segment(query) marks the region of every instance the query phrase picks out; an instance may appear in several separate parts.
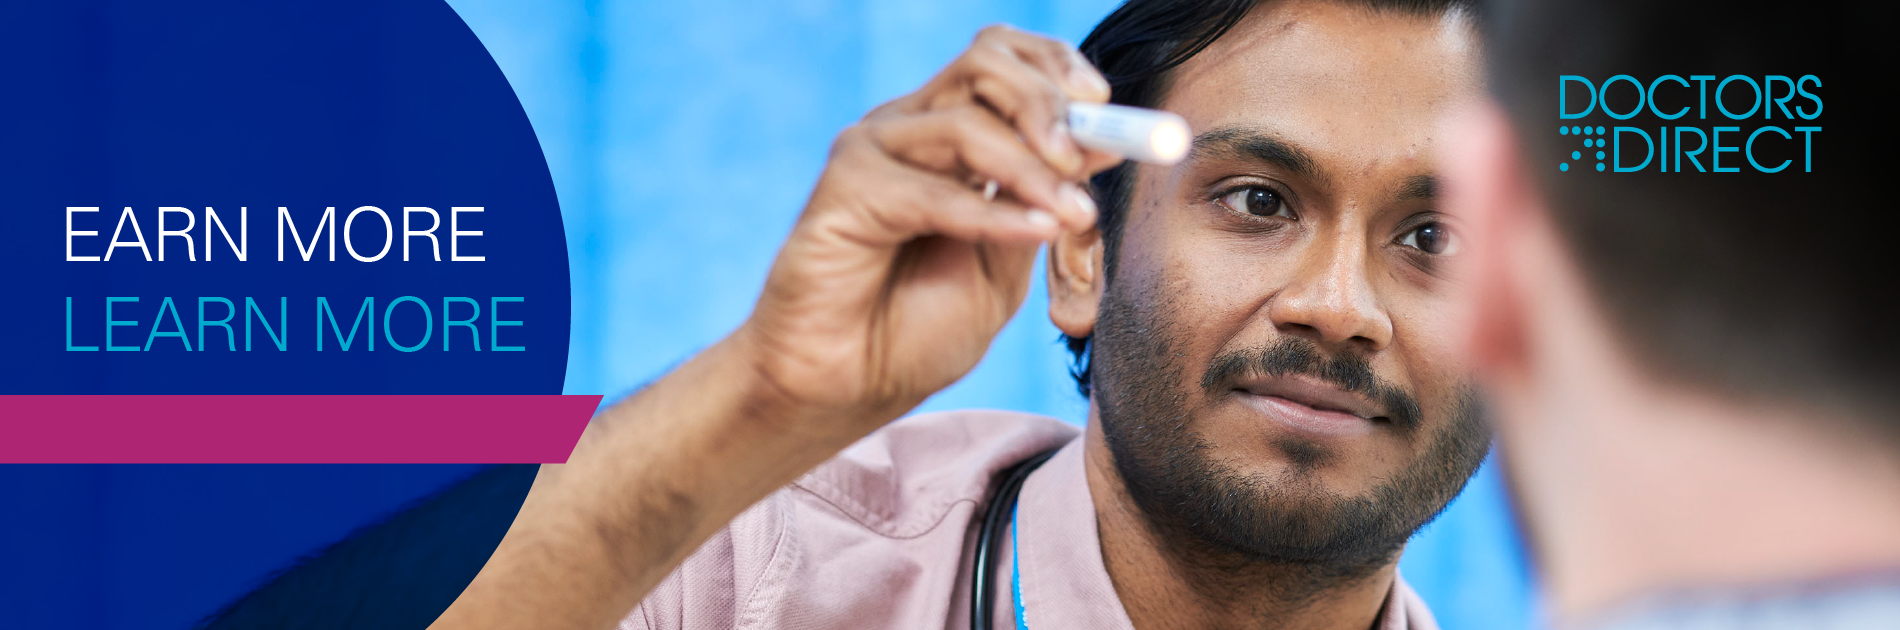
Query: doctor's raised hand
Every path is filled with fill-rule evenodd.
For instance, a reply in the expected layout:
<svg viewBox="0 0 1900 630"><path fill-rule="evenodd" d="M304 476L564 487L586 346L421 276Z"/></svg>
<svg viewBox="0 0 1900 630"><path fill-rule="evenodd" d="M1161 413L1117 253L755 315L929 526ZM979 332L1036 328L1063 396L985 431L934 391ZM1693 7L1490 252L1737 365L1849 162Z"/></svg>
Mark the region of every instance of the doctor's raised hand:
<svg viewBox="0 0 1900 630"><path fill-rule="evenodd" d="M917 91L882 106L839 135L807 205L777 258L753 313L737 331L593 421L567 464L543 466L514 525L479 576L434 626L441 628L609 628L701 543L748 506L959 378L973 367L1025 297L1038 244L1066 232L1094 229L1095 208L1085 191L1086 178L1121 159L1075 145L1066 124L1069 102L1106 102L1109 84L1069 45L999 25L982 31L965 52Z"/></svg>
<svg viewBox="0 0 1900 630"><path fill-rule="evenodd" d="M884 105L839 135L809 204L779 256L753 315L737 335L752 349L763 378L792 402L832 417L808 428L853 441L967 373L1024 298L1038 243L1060 232L1093 229L1096 209L1084 189L1087 176L1120 160L1077 147L1066 127L1068 101L1105 102L1109 87L1090 65L1065 44L1000 26L984 30L965 53L920 90Z"/></svg>

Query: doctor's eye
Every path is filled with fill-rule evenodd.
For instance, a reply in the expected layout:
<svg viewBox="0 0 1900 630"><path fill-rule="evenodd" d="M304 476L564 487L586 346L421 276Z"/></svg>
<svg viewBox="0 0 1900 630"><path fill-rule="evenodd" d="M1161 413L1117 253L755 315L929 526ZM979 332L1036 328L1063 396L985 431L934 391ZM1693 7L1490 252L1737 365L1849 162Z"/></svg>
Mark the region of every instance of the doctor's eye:
<svg viewBox="0 0 1900 630"><path fill-rule="evenodd" d="M1423 224L1404 234L1400 239L1399 244L1417 249L1428 254L1446 256L1455 255L1460 247L1460 241L1446 224L1435 222Z"/></svg>
<svg viewBox="0 0 1900 630"><path fill-rule="evenodd" d="M1290 206L1280 192L1272 188L1258 185L1249 185L1232 189L1224 193L1218 198L1218 202L1233 211L1257 217L1272 217L1277 216L1294 220L1298 218L1292 211Z"/></svg>

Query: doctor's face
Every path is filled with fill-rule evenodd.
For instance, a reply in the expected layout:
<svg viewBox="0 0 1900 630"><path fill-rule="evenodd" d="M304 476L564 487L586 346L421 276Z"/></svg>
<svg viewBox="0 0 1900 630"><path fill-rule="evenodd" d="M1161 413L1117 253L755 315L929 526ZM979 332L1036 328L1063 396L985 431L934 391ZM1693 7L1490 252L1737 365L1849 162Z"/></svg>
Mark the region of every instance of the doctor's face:
<svg viewBox="0 0 1900 630"><path fill-rule="evenodd" d="M1432 152L1439 114L1480 87L1475 34L1458 13L1425 16L1300 0L1265 3L1210 47L1174 71L1161 107L1183 115L1197 134L1190 157L1174 167L1139 166L1110 259L1092 339L1094 403L1109 450L1132 495L1151 519L1223 548L1266 559L1368 566L1386 561L1458 492L1485 454L1490 439L1452 334L1459 314L1447 268L1463 247L1457 219L1439 212Z"/></svg>

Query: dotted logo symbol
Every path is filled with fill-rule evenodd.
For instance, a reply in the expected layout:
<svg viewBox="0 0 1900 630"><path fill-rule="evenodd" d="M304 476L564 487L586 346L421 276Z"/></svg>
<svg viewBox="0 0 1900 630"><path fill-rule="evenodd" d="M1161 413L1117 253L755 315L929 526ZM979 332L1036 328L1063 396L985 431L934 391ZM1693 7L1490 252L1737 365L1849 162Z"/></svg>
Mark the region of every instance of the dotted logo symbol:
<svg viewBox="0 0 1900 630"><path fill-rule="evenodd" d="M1607 142L1602 136L1606 135L1606 128L1601 126L1565 126L1559 128L1559 135L1568 136L1595 136L1583 138L1583 148L1588 149L1594 148L1601 149L1606 148ZM1598 150L1593 152L1596 160L1595 170L1599 172L1606 170L1605 162L1607 152ZM1574 150L1569 153L1570 160L1576 160L1580 161L1584 159L1584 152ZM1570 171L1570 163L1566 161L1559 164L1559 171L1564 172Z"/></svg>

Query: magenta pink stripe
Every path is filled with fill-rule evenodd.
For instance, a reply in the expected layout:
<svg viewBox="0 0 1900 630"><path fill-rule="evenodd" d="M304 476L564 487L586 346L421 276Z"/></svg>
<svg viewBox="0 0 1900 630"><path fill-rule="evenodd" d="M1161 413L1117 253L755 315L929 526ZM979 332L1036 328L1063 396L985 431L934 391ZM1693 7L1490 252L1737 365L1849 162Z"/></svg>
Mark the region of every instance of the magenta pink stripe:
<svg viewBox="0 0 1900 630"><path fill-rule="evenodd" d="M0 463L559 463L567 460L602 396L531 395L0 395Z"/></svg>

